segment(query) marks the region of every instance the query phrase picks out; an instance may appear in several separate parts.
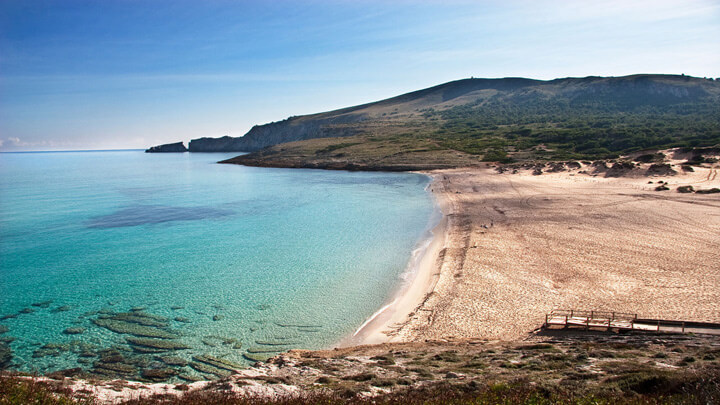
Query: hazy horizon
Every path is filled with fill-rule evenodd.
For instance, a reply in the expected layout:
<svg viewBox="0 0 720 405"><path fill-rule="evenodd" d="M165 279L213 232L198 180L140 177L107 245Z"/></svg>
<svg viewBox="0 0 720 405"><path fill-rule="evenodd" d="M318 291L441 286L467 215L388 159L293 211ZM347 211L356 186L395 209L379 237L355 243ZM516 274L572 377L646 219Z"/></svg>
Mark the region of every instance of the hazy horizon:
<svg viewBox="0 0 720 405"><path fill-rule="evenodd" d="M590 2L570 5L556 1L471 2L404 1L388 4L372 0L354 3L321 1L289 2L136 2L104 1L31 2L10 0L0 3L0 151L42 150L141 149L152 145L207 136L243 136L252 126L304 114L326 111L373 101L467 77L524 77L544 80L564 77L615 76L642 73L683 74L700 77L720 77L720 4L706 0L684 1Z"/></svg>

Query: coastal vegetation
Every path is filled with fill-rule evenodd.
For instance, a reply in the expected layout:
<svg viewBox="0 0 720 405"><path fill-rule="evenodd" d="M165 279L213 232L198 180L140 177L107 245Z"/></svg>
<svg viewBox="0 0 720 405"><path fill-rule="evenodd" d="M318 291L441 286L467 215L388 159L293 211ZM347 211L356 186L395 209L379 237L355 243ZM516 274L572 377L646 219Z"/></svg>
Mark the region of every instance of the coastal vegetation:
<svg viewBox="0 0 720 405"><path fill-rule="evenodd" d="M343 403L406 404L557 404L679 404L714 403L720 399L720 354L709 338L677 335L610 335L591 333L538 335L526 342L500 343L469 341L393 344L360 347L321 352L293 352L274 358L267 364L257 366L261 374L229 377L204 385L200 388L179 383L171 390L124 400L127 405L176 404L339 404ZM0 404L45 404L96 403L96 398L81 390L73 390L71 381L30 379L6 373L0 377ZM273 387L295 386L300 390L290 395L274 395ZM239 394L241 388L252 386L261 394L249 396ZM114 381L114 390L121 391L124 386L122 381Z"/></svg>
<svg viewBox="0 0 720 405"><path fill-rule="evenodd" d="M616 78L591 77L578 79L559 79L547 82L527 79L464 79L370 104L319 114L297 117L256 127L242 138L232 138L238 148L252 138L255 146L262 135L268 144L246 149L254 152L227 162L259 166L340 168L371 170L409 170L446 168L477 165L481 162L508 162L533 160L610 159L633 152L676 147L706 147L720 144L720 81L669 75L635 75Z"/></svg>

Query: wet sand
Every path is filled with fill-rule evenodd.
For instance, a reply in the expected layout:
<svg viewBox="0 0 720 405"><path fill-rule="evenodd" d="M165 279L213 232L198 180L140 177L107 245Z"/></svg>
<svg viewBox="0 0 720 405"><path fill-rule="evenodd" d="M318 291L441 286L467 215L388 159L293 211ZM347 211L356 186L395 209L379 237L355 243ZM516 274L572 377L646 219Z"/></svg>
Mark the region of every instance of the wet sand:
<svg viewBox="0 0 720 405"><path fill-rule="evenodd" d="M363 329L363 343L386 341L423 341L427 339L476 338L511 340L522 338L542 324L545 314L554 308L600 310L636 313L643 317L720 322L720 194L683 194L676 191L677 186L688 185L703 189L720 186L716 168L695 168L695 172L656 177L608 178L583 174L576 170L533 176L531 170L500 174L488 167L480 169L460 169L433 171L434 180L431 186L445 213L445 225L437 228L433 243L412 284L393 306ZM654 191L659 180L668 181L669 191Z"/></svg>

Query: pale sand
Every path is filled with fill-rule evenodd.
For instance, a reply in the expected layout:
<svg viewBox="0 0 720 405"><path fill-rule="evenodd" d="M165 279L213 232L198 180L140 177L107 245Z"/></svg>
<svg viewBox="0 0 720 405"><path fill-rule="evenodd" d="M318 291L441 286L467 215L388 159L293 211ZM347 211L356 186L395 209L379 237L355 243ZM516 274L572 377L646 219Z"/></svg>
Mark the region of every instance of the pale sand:
<svg viewBox="0 0 720 405"><path fill-rule="evenodd" d="M406 293L362 330L358 339L348 343L375 343L383 341L415 341L470 337L509 340L521 338L541 325L547 312L555 308L604 310L636 313L643 317L720 322L720 194L681 194L675 190L678 185L693 185L697 188L720 187L717 168L695 168L695 173L680 173L674 176L627 178L607 178L578 174L578 170L534 176L528 171L500 174L488 168L434 171L432 189L441 202L446 222L436 229L435 238ZM653 191L660 179L669 181L670 191Z"/></svg>
<svg viewBox="0 0 720 405"><path fill-rule="evenodd" d="M437 265L437 259L445 247L448 234L449 213L451 209L448 204L449 200L439 197L436 202L443 217L432 230L432 237L427 245L422 247L418 260L414 263L410 263L409 278L399 289L390 303L384 306L369 319L351 336L341 342L340 347L347 347L362 344L374 344L387 342L389 338L397 334L402 327L407 324L408 318L431 295L440 276ZM431 174L433 188L438 182L437 175Z"/></svg>

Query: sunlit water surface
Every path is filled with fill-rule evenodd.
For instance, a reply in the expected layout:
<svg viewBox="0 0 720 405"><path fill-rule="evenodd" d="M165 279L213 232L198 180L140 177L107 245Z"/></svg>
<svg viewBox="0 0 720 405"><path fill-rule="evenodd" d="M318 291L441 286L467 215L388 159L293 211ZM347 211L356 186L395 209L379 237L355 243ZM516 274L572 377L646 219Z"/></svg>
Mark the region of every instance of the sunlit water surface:
<svg viewBox="0 0 720 405"><path fill-rule="evenodd" d="M429 179L419 174L359 173L312 170L252 168L214 163L234 155L212 154L147 154L137 151L0 154L0 318L0 345L13 351L6 368L43 372L77 367L109 376L142 379L144 370L165 368L168 378L214 378L228 371L205 356L241 366L288 348L321 348L330 346L351 333L388 299L402 278L412 251L426 235L433 218L434 206L425 188ZM113 364L108 356L120 354L120 360Z"/></svg>

